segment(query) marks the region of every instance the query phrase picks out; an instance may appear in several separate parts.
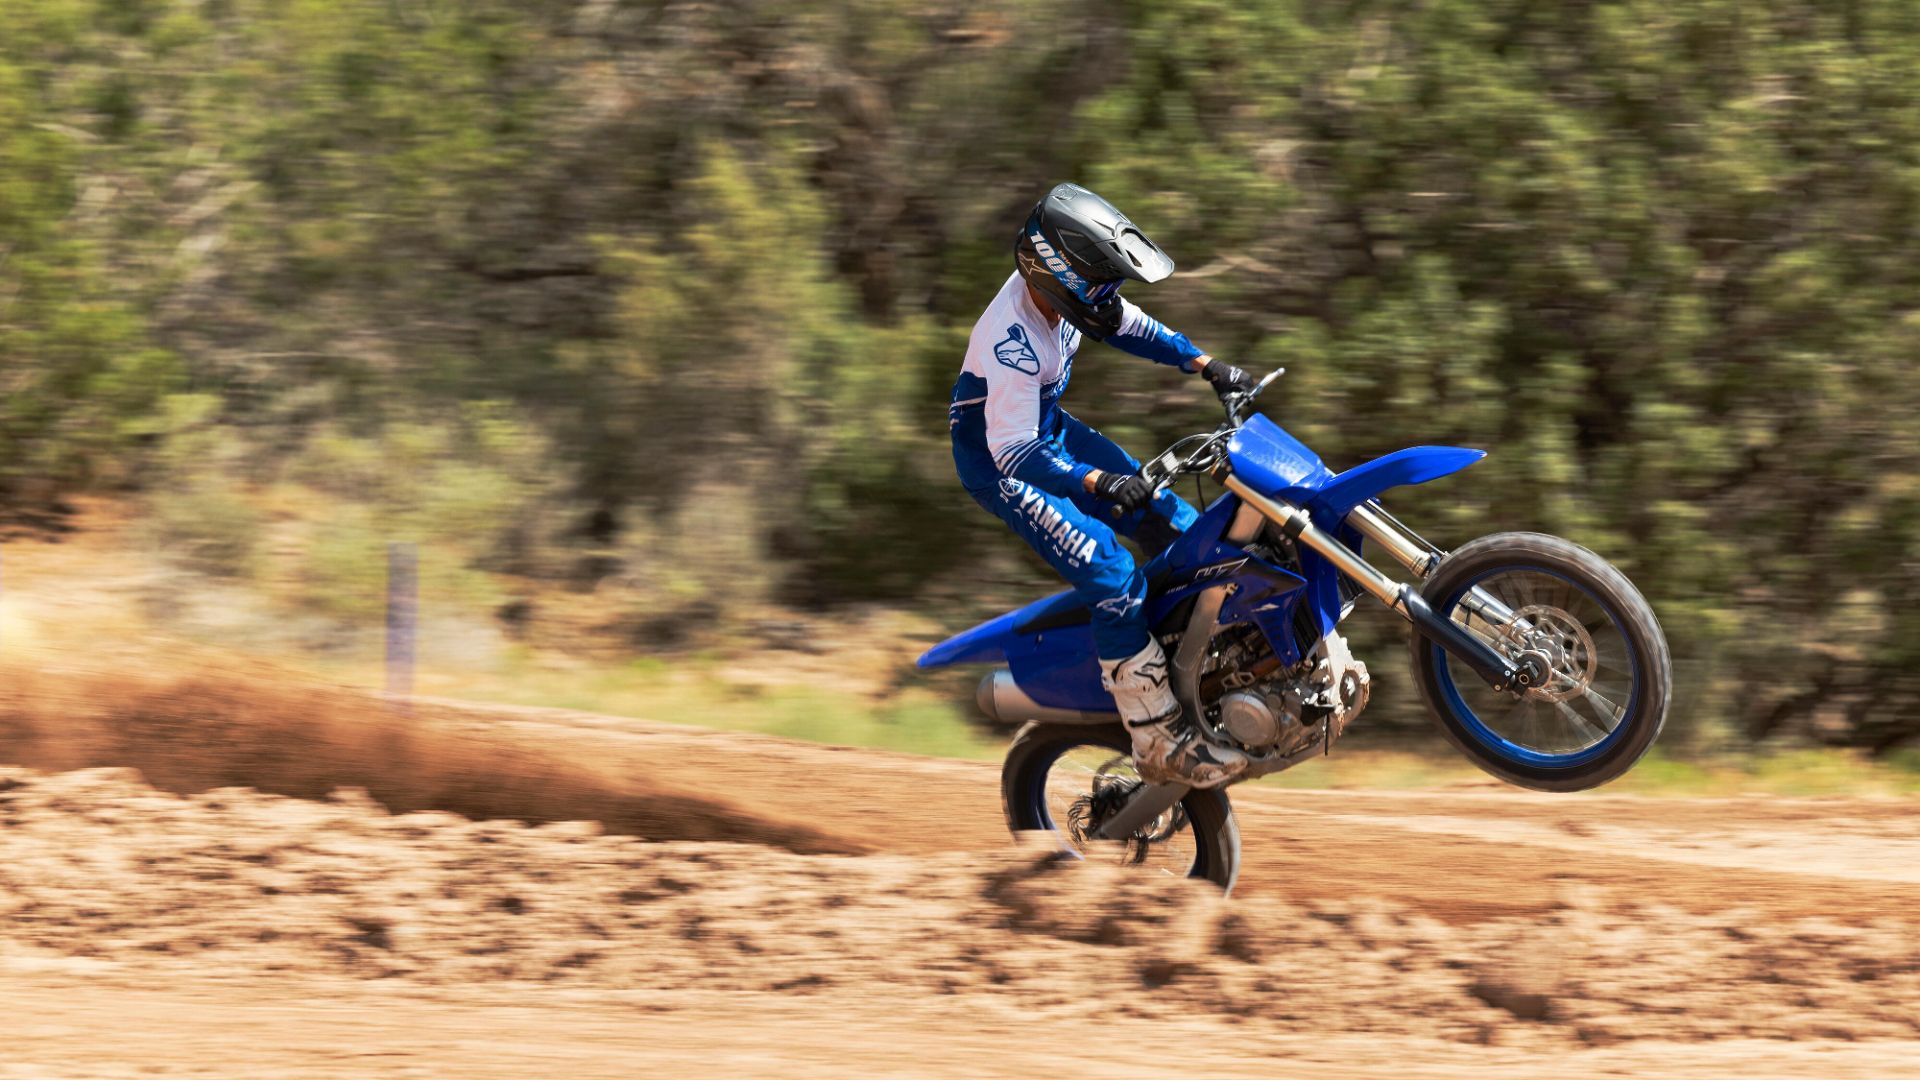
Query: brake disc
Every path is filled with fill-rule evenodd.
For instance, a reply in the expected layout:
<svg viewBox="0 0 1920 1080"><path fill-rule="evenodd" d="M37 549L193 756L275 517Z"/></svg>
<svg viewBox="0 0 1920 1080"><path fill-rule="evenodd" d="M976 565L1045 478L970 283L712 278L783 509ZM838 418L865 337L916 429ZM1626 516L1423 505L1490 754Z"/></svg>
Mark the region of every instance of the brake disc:
<svg viewBox="0 0 1920 1080"><path fill-rule="evenodd" d="M1538 686L1529 688L1528 694L1550 702L1561 702L1583 694L1596 677L1599 666L1598 652L1591 635L1580 622L1564 610L1544 605L1534 605L1515 611L1516 620L1526 618L1529 624L1526 643L1526 651L1538 651L1546 656L1551 675Z"/></svg>

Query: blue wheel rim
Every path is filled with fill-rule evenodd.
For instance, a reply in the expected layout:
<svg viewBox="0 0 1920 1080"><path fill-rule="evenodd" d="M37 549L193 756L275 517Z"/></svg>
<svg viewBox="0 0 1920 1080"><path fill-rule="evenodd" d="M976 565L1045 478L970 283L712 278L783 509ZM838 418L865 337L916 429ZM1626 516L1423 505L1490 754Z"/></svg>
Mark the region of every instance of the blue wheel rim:
<svg viewBox="0 0 1920 1080"><path fill-rule="evenodd" d="M1542 566L1519 564L1490 567L1449 593L1436 613L1449 619L1461 597L1481 582L1501 573L1524 572L1557 578L1601 609L1624 643L1631 672L1631 687L1623 714L1610 732L1590 746L1564 753L1545 752L1516 742L1494 730L1468 705L1455 680L1453 668L1444 649L1436 644L1430 644L1437 685L1442 701L1468 737L1490 753L1511 764L1545 770L1575 769L1607 754L1627 737L1637 718L1637 708L1644 681L1644 663L1639 649L1624 629L1626 623L1615 606L1566 574Z"/></svg>

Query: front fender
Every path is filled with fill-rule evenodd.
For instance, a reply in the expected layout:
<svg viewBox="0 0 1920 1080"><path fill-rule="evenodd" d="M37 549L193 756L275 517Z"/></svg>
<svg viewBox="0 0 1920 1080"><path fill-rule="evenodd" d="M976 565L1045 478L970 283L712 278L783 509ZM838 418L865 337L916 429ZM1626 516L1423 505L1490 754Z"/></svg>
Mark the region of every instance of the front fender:
<svg viewBox="0 0 1920 1080"><path fill-rule="evenodd" d="M1305 505L1314 518L1327 522L1341 520L1357 506L1393 487L1423 483L1461 471L1485 457L1486 451L1459 447L1437 446L1418 446L1397 451L1342 472L1325 482Z"/></svg>

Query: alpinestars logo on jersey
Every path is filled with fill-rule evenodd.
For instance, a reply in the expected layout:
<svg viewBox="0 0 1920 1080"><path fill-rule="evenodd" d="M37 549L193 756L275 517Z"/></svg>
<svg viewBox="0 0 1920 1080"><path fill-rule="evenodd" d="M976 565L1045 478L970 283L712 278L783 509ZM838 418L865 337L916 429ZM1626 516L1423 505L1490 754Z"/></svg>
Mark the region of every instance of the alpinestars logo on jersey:
<svg viewBox="0 0 1920 1080"><path fill-rule="evenodd" d="M1099 551L1097 541L1075 526L1044 498L1041 490L1022 483L1018 508L1041 534L1048 538L1055 550L1076 566L1082 565ZM1003 481L1003 494L1007 482Z"/></svg>
<svg viewBox="0 0 1920 1080"><path fill-rule="evenodd" d="M1028 375L1037 375L1040 369L1040 362L1023 326L1017 323L1008 327L1008 337L994 346L994 353L999 363Z"/></svg>

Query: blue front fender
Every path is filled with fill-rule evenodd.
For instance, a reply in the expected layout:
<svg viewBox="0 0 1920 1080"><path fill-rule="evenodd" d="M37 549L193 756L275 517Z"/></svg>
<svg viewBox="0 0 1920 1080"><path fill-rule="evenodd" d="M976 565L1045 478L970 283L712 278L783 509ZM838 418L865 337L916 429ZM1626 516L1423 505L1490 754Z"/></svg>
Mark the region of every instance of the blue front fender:
<svg viewBox="0 0 1920 1080"><path fill-rule="evenodd" d="M1394 487L1427 482L1465 469L1486 456L1486 451L1459 447L1435 446L1418 446L1397 451L1337 474L1319 486L1317 492L1304 503L1315 519L1328 523L1342 519L1357 506Z"/></svg>

